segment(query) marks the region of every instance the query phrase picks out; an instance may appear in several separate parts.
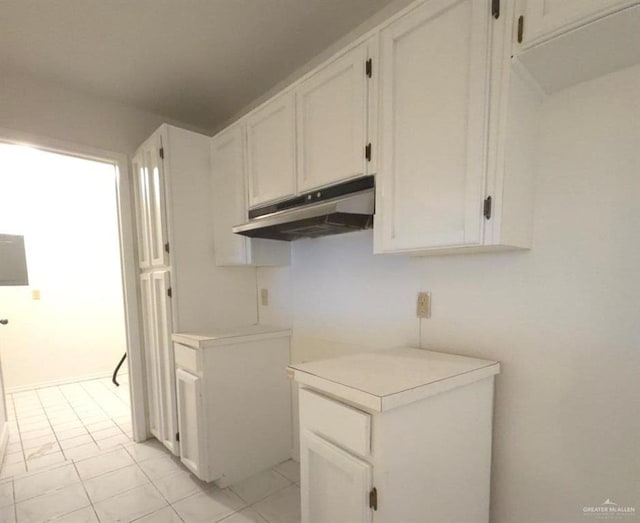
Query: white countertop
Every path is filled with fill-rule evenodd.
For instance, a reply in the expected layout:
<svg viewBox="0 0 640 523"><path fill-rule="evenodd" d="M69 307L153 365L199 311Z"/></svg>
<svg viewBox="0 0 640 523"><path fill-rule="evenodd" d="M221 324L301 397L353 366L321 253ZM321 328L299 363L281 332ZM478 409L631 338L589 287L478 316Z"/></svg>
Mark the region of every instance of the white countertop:
<svg viewBox="0 0 640 523"><path fill-rule="evenodd" d="M498 362L407 347L403 347L330 359L289 365L289 373L295 381L371 411L380 412L401 406L499 373L500 367Z"/></svg>
<svg viewBox="0 0 640 523"><path fill-rule="evenodd" d="M264 339L282 337L291 335L291 329L272 326L262 325L249 325L230 328L215 329L205 333L172 333L172 341L197 349L201 349L216 346L226 345Z"/></svg>

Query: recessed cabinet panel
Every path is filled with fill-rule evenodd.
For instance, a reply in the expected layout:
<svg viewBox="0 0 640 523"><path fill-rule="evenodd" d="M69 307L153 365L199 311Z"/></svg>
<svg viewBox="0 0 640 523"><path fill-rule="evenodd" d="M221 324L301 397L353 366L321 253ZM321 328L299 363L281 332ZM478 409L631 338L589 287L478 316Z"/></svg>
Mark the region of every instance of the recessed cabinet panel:
<svg viewBox="0 0 640 523"><path fill-rule="evenodd" d="M240 125L236 125L215 137L211 143L212 181L212 192L214 219L215 256L217 265L240 265L248 263L247 256L247 238L233 233L231 227L247 221L243 143L242 129Z"/></svg>
<svg viewBox="0 0 640 523"><path fill-rule="evenodd" d="M631 5L638 4L638 0L525 0L522 12L523 17L522 38L521 47L526 48L576 27L584 24L615 11Z"/></svg>
<svg viewBox="0 0 640 523"><path fill-rule="evenodd" d="M472 0L442 0L424 3L381 31L381 108L382 166L378 181L377 222L382 229L376 236L377 250L384 252L407 251L437 247L477 245L482 241L482 207L485 172L490 7L489 2Z"/></svg>
<svg viewBox="0 0 640 523"><path fill-rule="evenodd" d="M169 271L164 270L151 273L151 279L153 291L152 315L154 326L154 338L156 365L157 379L159 386L156 392L158 401L161 406L161 427L158 439L175 454L177 454L176 438L176 430L177 424L176 415L175 382L173 348L171 338L172 328L170 298L169 299L170 278Z"/></svg>
<svg viewBox="0 0 640 523"><path fill-rule="evenodd" d="M137 238L138 259L140 267L144 269L150 267L149 246L149 199L148 174L144 162L144 155L140 153L134 157L132 162L134 181L135 206L136 210Z"/></svg>
<svg viewBox="0 0 640 523"><path fill-rule="evenodd" d="M371 489L372 468L370 464L355 457L311 432L306 430L301 433L301 489L302 523L334 523L339 522L368 523L372 521L372 510L369 506L369 493Z"/></svg>
<svg viewBox="0 0 640 523"><path fill-rule="evenodd" d="M143 322L144 350L144 356L147 385L146 390L147 394L148 416L149 430L157 439L162 440L161 427L162 423L161 418L161 410L159 394L160 386L155 328L154 317L152 313L154 309L153 290L151 273L143 273L140 280L141 286L141 309Z"/></svg>
<svg viewBox="0 0 640 523"><path fill-rule="evenodd" d="M207 478L205 453L206 449L206 442L204 438L205 414L202 401L201 378L177 368L176 372L178 413L180 438L180 458L187 468L200 478Z"/></svg>
<svg viewBox="0 0 640 523"><path fill-rule="evenodd" d="M297 117L298 186L300 192L366 173L365 145L367 144L367 91L369 79L366 73L367 48L368 44L364 43L343 55L308 78L296 89Z"/></svg>
<svg viewBox="0 0 640 523"><path fill-rule="evenodd" d="M295 137L294 96L292 92L287 92L271 101L248 117L246 121L249 192L249 205L254 206L270 201L277 200L295 194Z"/></svg>

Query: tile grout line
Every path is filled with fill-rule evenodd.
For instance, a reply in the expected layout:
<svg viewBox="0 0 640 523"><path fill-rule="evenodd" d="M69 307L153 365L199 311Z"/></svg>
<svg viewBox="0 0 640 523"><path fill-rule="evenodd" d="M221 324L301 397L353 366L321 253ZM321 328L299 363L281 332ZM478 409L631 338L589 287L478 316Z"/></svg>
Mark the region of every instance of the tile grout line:
<svg viewBox="0 0 640 523"><path fill-rule="evenodd" d="M25 472L28 472L27 466L26 453L25 455L24 445L22 441L22 432L20 428L20 425L18 417L17 409L15 403L15 399L13 394L11 394L11 400L13 407L14 411L14 415L18 434L18 438L20 442L20 446L23 457L23 461Z"/></svg>
<svg viewBox="0 0 640 523"><path fill-rule="evenodd" d="M77 475L79 479L83 489L95 516L98 522L100 521L100 517L98 515L92 500L87 490L83 479L80 475L75 461L71 459L71 462ZM82 509L77 509L80 510Z"/></svg>
<svg viewBox="0 0 640 523"><path fill-rule="evenodd" d="M16 522L18 521L17 514L17 505L15 489L15 482L13 478L14 477L11 478L12 484L12 488L13 498L14 504L13 502L14 513L14 517ZM25 467L26 469L26 464Z"/></svg>
<svg viewBox="0 0 640 523"><path fill-rule="evenodd" d="M102 450L82 419L69 399L65 393L62 389L61 392L65 398L71 408L78 419L78 420L91 439L98 449L98 450ZM80 386L86 394L86 392L81 384ZM90 400L95 403L95 401L89 396ZM75 382L79 384L82 382Z"/></svg>
<svg viewBox="0 0 640 523"><path fill-rule="evenodd" d="M45 416L53 434L57 444L64 459L64 461L68 461L63 449L58 438L58 436L52 424L48 414L47 409L41 399L39 392L36 389L36 396L44 411Z"/></svg>

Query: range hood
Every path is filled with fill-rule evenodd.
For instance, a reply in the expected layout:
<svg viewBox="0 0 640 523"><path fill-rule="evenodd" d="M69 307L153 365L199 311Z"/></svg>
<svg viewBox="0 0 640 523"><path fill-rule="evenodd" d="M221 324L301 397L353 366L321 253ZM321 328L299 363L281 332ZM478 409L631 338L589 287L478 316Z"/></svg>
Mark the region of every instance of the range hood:
<svg viewBox="0 0 640 523"><path fill-rule="evenodd" d="M374 175L370 175L313 191L281 202L250 210L248 223L234 226L231 230L235 233L255 238L289 241L305 238L313 238L371 228L373 224L375 193Z"/></svg>

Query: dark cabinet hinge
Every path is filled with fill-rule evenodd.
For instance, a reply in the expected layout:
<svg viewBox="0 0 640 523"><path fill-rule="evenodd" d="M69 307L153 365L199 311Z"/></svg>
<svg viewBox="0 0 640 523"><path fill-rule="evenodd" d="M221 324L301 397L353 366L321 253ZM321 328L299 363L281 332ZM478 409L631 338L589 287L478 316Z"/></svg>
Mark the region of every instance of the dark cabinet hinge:
<svg viewBox="0 0 640 523"><path fill-rule="evenodd" d="M172 298L172 289L170 286L167 290L167 296L170 298Z"/></svg>
<svg viewBox="0 0 640 523"><path fill-rule="evenodd" d="M373 144L369 143L365 146L365 156L366 160L370 162L372 157L372 145Z"/></svg>
<svg viewBox="0 0 640 523"><path fill-rule="evenodd" d="M498 19L500 15L500 0L492 0L491 8L491 12L492 16L496 19Z"/></svg>
<svg viewBox="0 0 640 523"><path fill-rule="evenodd" d="M484 217L488 220L491 218L492 208L492 197L488 196L484 201L483 209L483 213Z"/></svg>
<svg viewBox="0 0 640 523"><path fill-rule="evenodd" d="M178 432L176 432L175 438L178 443L180 440L180 433Z"/></svg>
<svg viewBox="0 0 640 523"><path fill-rule="evenodd" d="M170 253L170 246L169 242L166 242L164 245L164 249L167 254Z"/></svg>
<svg viewBox="0 0 640 523"><path fill-rule="evenodd" d="M378 497L377 490L374 486L369 493L369 507L377 511L378 505Z"/></svg>
<svg viewBox="0 0 640 523"><path fill-rule="evenodd" d="M517 39L518 43L522 43L523 39L524 23L524 18L521 14L518 19L517 30Z"/></svg>
<svg viewBox="0 0 640 523"><path fill-rule="evenodd" d="M372 76L372 59L370 58L366 60L365 65L365 72L367 77L371 78Z"/></svg>
<svg viewBox="0 0 640 523"><path fill-rule="evenodd" d="M160 147L159 151L159 155L161 159L164 159L164 148L162 147Z"/></svg>

